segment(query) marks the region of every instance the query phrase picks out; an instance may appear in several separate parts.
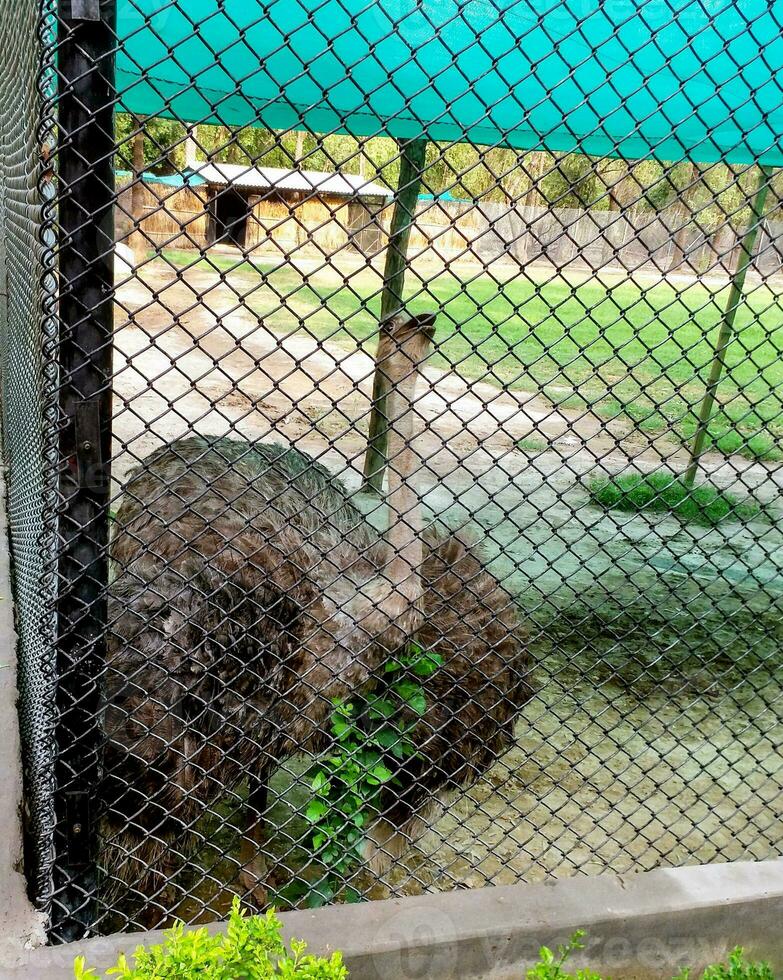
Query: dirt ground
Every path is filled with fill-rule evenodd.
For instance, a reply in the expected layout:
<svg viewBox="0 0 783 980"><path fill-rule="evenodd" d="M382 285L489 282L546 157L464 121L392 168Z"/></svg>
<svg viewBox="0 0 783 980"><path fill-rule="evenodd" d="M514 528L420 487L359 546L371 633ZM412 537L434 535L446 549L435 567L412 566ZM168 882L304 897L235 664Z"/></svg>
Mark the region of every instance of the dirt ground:
<svg viewBox="0 0 783 980"><path fill-rule="evenodd" d="M781 646L783 631L783 537L776 523L729 524L716 528L685 527L672 518L606 514L588 505L582 482L589 475L682 462L678 448L587 413L559 411L541 395L510 392L430 369L419 409L426 422L419 487L428 513L451 526L471 523L494 570L518 598L527 620L538 691L517 726L517 744L475 787L453 802L422 844L383 882L362 881L371 897L596 872L772 856L783 846L783 724ZM359 485L374 365L366 354L331 347L298 331L282 338L266 330L228 282L200 269L182 275L154 262L120 289L116 324L115 481L157 444L192 430L290 442L319 458L353 488ZM783 471L733 457L706 456L703 468L714 482L765 501L778 499ZM279 854L299 832L296 779L282 774L275 784L282 798L271 817L282 827ZM518 448L531 434L547 444L542 452ZM373 519L384 519L373 502L358 498Z"/></svg>

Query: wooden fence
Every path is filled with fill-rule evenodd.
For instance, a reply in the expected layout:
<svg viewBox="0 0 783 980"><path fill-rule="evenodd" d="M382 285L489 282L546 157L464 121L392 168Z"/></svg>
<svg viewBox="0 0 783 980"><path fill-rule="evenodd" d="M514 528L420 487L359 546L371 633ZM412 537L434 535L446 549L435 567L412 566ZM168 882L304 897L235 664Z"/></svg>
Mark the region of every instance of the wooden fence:
<svg viewBox="0 0 783 980"><path fill-rule="evenodd" d="M558 268L620 269L664 272L731 273L737 261L738 235L729 225L709 236L687 221L680 207L659 211L593 211L434 200L419 202L409 248L411 258L441 262L472 261L487 265L500 261L521 267L544 261ZM255 201L248 226L247 247L261 253L288 254L306 252L334 255L349 246L372 259L382 256L391 214L390 206L376 213L361 203L309 196L301 201L261 200ZM153 183L143 185L142 232L156 247L205 248L208 244L207 188L179 188ZM777 274L783 263L783 221L767 221L757 241L753 266L765 277ZM131 232L131 192L125 189L119 197L117 236L120 241ZM674 242L679 239L685 261Z"/></svg>

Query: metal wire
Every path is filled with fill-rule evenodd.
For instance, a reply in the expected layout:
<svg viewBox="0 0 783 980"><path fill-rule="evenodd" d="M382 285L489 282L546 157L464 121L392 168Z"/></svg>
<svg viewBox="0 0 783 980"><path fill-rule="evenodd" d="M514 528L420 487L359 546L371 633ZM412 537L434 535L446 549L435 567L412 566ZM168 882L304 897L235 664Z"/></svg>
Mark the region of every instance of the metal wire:
<svg viewBox="0 0 783 980"><path fill-rule="evenodd" d="M227 99L215 92L199 117L177 117L189 94L213 92L187 59L188 41L206 43L208 28L194 19L187 38L157 37L184 80L154 119L133 114L133 89L112 91L112 58L125 73L138 50L106 2L37 8L0 30L0 65L22 57L22 71L0 74L4 435L18 616L30 890L51 915L51 939L223 917L236 893L252 905L284 907L780 854L781 837L781 537L778 527L782 418L779 177L765 168L716 162L587 155L601 133L574 133L571 151L515 148L509 132L492 144L398 133L392 117L376 132L308 129L312 106L288 129L235 124L248 79L235 76ZM263 9L210 59L226 67ZM180 32L184 3L159 5ZM163 31L145 4L144 31ZM337 87L320 108L339 112ZM645 130L640 119L614 151Z"/></svg>
<svg viewBox="0 0 783 980"><path fill-rule="evenodd" d="M54 329L50 296L54 289L50 245L42 233L47 224L44 201L52 195L46 151L51 145L51 104L45 109L50 79L50 55L45 44L48 5L24 1L5 22L0 34L0 158L0 328L2 339L2 428L18 646L17 676L25 774L24 813L27 830L25 861L31 893L43 908L51 894L49 844L54 830L54 692L56 683L54 603L55 583L49 565L56 553L55 498L56 482L52 471L51 441L56 428L57 371L52 348Z"/></svg>

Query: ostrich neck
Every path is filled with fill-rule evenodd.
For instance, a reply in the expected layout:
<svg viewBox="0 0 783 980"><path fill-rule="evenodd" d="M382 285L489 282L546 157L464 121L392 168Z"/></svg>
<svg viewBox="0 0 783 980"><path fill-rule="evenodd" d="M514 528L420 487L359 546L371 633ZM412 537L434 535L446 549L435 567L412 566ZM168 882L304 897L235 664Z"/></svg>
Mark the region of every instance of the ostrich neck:
<svg viewBox="0 0 783 980"><path fill-rule="evenodd" d="M391 354L385 370L390 384L390 392L387 403L390 430L388 445L388 483L387 494L389 522L386 538L392 557L386 569L386 575L398 595L409 605L417 604L422 592L420 568L423 560L423 551L421 535L423 524L419 494L412 484L412 478L418 469L421 461L414 444L419 430L419 416L415 406L415 395L419 373L418 364L410 359L403 346Z"/></svg>

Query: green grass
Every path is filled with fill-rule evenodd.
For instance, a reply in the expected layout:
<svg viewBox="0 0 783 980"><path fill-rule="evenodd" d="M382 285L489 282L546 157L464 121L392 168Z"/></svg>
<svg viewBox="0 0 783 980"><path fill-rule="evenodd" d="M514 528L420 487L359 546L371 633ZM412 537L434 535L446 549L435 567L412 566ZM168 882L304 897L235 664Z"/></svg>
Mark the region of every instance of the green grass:
<svg viewBox="0 0 783 980"><path fill-rule="evenodd" d="M769 516L757 502L740 501L732 494L711 486L703 485L688 488L681 478L659 472L645 475L639 474L626 474L608 479L598 479L587 482L587 488L592 501L606 509L613 509L626 512L671 513L685 523L694 523L707 526L714 526L726 520L747 521Z"/></svg>
<svg viewBox="0 0 783 980"><path fill-rule="evenodd" d="M565 389L559 389L553 386L548 386L543 389L542 393L552 405L561 410L580 412L591 409L591 403L577 392Z"/></svg>
<svg viewBox="0 0 783 980"><path fill-rule="evenodd" d="M530 436L520 439L517 443L517 447L528 453L537 454L547 450L550 446L549 442L545 439L534 436Z"/></svg>
<svg viewBox="0 0 783 980"><path fill-rule="evenodd" d="M760 462L771 462L783 459L783 419L777 399L770 396L761 403L754 403L747 393L738 392L715 409L708 426L707 450L714 449L726 455L737 453ZM612 395L598 401L593 407L596 414L610 421L626 416L640 431L653 435L667 433L685 445L692 444L698 425L698 402L689 402L679 395L671 395L658 404L646 393L625 402Z"/></svg>
<svg viewBox="0 0 783 980"><path fill-rule="evenodd" d="M691 440L729 287L710 289L700 284L677 289L664 283L646 288L626 281L611 287L594 280L574 284L562 279L539 284L521 276L501 284L490 276L465 273L465 281L446 269L424 283L417 279L415 264L407 277L408 308L414 312L440 307L433 364L469 378L527 391L542 391L562 410L591 410L608 419L624 415L645 433L668 433L684 443ZM735 336L725 353L726 371L718 392L718 409L709 429L711 446L725 453L739 452L760 460L783 459L783 308L765 284L751 288L735 319ZM283 334L303 327L315 337L350 350L374 348L380 303L379 276L365 270L348 275L344 284L319 272L304 274L279 260L239 264L230 254L210 253L209 263L236 278L235 288L248 295L247 302L270 328ZM193 264L195 253L170 251L165 254L177 266Z"/></svg>

